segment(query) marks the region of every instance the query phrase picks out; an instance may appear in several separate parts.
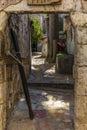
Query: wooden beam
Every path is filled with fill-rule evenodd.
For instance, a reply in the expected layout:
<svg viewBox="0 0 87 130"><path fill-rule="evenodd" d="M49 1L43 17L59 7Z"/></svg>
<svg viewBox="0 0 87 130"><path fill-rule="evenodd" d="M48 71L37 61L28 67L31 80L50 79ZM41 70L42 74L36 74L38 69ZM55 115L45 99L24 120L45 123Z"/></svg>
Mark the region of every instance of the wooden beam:
<svg viewBox="0 0 87 130"><path fill-rule="evenodd" d="M33 111L32 108L30 96L28 86L26 77L25 73L24 68L21 64L18 64L18 68L19 68L20 75L22 82L24 92L26 101L28 107L30 119L32 120L34 117ZM17 54L17 57L20 62L22 62L22 60L21 56L19 52L20 52L18 41L16 33L15 34L14 30L11 29L11 34L13 41L14 49Z"/></svg>

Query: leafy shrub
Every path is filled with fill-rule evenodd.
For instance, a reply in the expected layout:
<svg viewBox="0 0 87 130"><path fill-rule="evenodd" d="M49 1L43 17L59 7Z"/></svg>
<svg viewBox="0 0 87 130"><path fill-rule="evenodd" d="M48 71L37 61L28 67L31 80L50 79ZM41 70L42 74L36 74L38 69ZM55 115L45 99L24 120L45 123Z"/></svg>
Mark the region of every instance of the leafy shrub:
<svg viewBox="0 0 87 130"><path fill-rule="evenodd" d="M42 30L40 23L40 20L39 20L35 18L32 19L33 25L32 23L34 30L32 35L32 39L31 39L33 44L38 44L36 43L40 42L41 39L43 35Z"/></svg>

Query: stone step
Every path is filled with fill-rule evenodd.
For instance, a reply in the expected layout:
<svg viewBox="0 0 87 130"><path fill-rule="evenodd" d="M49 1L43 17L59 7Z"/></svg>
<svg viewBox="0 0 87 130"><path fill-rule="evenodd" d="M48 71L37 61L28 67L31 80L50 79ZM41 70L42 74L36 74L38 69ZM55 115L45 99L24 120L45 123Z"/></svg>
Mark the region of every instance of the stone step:
<svg viewBox="0 0 87 130"><path fill-rule="evenodd" d="M28 86L31 88L35 87L36 88L50 88L48 87L52 88L65 89L74 89L74 83L28 83Z"/></svg>

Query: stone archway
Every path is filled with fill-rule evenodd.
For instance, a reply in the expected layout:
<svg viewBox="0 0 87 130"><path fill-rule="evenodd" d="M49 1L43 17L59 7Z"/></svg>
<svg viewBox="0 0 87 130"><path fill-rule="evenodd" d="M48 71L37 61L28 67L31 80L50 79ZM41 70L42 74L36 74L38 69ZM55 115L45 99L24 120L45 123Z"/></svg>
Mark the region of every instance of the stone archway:
<svg viewBox="0 0 87 130"><path fill-rule="evenodd" d="M51 12L69 12L70 14L71 19L72 23L75 28L75 57L74 70L75 88L75 126L75 130L80 130L84 129L85 130L87 129L87 125L86 121L87 117L87 80L86 81L87 73L87 35L87 1L85 0L72 0L66 1L68 0L62 0L62 1L61 5L45 6L28 6L26 0L20 0L13 3L7 7L0 8L1 12L0 13L0 44L2 43L4 38L5 32L5 28L7 23L7 19L8 19L10 13L31 13ZM4 130L6 116L3 117L2 115L5 115L6 112L4 110L5 108L4 99L7 100L3 96L2 92L6 92L3 90L2 89L2 85L6 90L6 82L4 82L2 84L2 80L1 78L0 89L0 95L1 93L0 101L0 126L1 130ZM1 77L3 74L2 70L4 71L3 65L4 67L4 60L2 56L0 63L1 67L0 73L1 71ZM4 80L5 81L5 77ZM12 5L13 4L15 5Z"/></svg>

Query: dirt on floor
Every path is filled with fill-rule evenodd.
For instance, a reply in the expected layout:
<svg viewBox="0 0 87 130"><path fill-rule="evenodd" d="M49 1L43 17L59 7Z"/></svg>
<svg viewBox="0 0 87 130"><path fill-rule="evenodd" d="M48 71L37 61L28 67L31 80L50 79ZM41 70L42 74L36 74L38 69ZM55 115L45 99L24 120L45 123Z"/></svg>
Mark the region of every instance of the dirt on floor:
<svg viewBox="0 0 87 130"><path fill-rule="evenodd" d="M72 84L70 85L74 84L74 80L72 75L64 74L62 74L56 73L55 68L55 64L51 63L50 64L46 62L45 61L45 57L44 59L41 55L41 53L35 53L32 57L32 64L31 73L29 78L28 83L46 83L57 84L61 83L62 84Z"/></svg>
<svg viewBox="0 0 87 130"><path fill-rule="evenodd" d="M32 120L29 119L29 116L28 109L24 95L22 97L15 107L14 111L12 113L7 125L7 130L74 130L74 94L73 89L60 89L52 87L49 86L53 83L54 84L62 83L66 84L67 83L71 84L74 82L72 76L73 75L61 75L55 72L55 64L50 64L46 63L44 58L39 54L35 55L34 55L32 59L32 68L29 80L28 82L31 83L35 83L36 85L35 87L29 86L29 90L31 99L32 107L34 115L34 119ZM36 83L42 83L43 85L43 87L39 87ZM45 88L44 85L44 83L45 84ZM45 83L50 83L48 84Z"/></svg>
<svg viewBox="0 0 87 130"><path fill-rule="evenodd" d="M74 130L74 120L73 122L74 116L74 99L73 92L74 91L70 90L54 89L54 88L50 90L50 88L46 90L39 90L35 88L36 89L30 89L30 93L32 105L34 116L34 120L31 121L29 118L28 110L27 105L25 99L25 97L23 96L18 103L13 111L8 123L7 130Z"/></svg>

